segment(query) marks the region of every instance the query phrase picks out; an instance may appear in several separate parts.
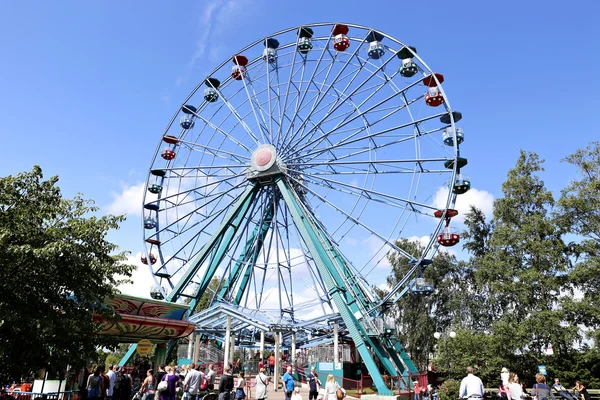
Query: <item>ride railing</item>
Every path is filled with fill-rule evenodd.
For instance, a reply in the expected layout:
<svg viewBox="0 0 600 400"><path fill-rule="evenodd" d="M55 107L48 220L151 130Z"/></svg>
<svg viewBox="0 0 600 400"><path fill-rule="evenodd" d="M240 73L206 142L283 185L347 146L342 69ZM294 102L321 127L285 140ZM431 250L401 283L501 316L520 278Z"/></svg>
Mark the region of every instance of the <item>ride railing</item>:
<svg viewBox="0 0 600 400"><path fill-rule="evenodd" d="M35 400L33 399L42 400L79 400L79 390L64 391L56 392L41 393L33 392L11 391L10 390L5 392L9 397L18 400Z"/></svg>

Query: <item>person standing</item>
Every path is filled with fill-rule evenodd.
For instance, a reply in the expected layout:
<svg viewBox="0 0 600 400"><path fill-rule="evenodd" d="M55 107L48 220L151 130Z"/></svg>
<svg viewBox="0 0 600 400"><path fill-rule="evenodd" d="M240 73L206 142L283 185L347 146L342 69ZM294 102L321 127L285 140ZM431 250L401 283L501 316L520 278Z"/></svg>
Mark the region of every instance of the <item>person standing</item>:
<svg viewBox="0 0 600 400"><path fill-rule="evenodd" d="M139 391L143 394L142 400L154 400L155 394L156 384L155 379L153 375L153 370L147 370L147 375L142 384Z"/></svg>
<svg viewBox="0 0 600 400"><path fill-rule="evenodd" d="M104 397L103 393L104 393L103 379L101 375L101 367L97 367L94 371L88 378L86 387L87 391L87 400L99 400Z"/></svg>
<svg viewBox="0 0 600 400"><path fill-rule="evenodd" d="M196 369L196 365L192 363L188 367L187 373L185 377L183 389L191 396L191 400L196 400L199 392L199 388L202 378L202 374Z"/></svg>
<svg viewBox="0 0 600 400"><path fill-rule="evenodd" d="M474 375L474 371L473 367L469 366L466 370L467 375L461 382L459 393L459 397L476 398L483 398L484 391L484 387L482 382L480 378Z"/></svg>
<svg viewBox="0 0 600 400"><path fill-rule="evenodd" d="M418 381L418 378L414 377L416 378L413 378L414 398L414 400L421 400L421 393L422 389Z"/></svg>
<svg viewBox="0 0 600 400"><path fill-rule="evenodd" d="M160 393L160 400L176 400L176 390L177 382L181 379L176 373L176 368L172 366L171 367L167 367L166 371L166 375L164 375L163 380L167 382L167 389Z"/></svg>
<svg viewBox="0 0 600 400"><path fill-rule="evenodd" d="M219 389L219 400L234 400L230 398L230 394L234 387L233 377L230 372L230 366L224 366L224 371L220 378Z"/></svg>
<svg viewBox="0 0 600 400"><path fill-rule="evenodd" d="M508 386L509 380L509 372L507 368L505 367L504 366L501 370L501 375L500 373L501 381L501 385L504 386Z"/></svg>
<svg viewBox="0 0 600 400"><path fill-rule="evenodd" d="M260 371L263 367L264 369L264 363L262 358L260 358L258 364L258 371Z"/></svg>
<svg viewBox="0 0 600 400"><path fill-rule="evenodd" d="M161 382L166 374L165 367L164 365L159 365L156 375L157 382Z"/></svg>
<svg viewBox="0 0 600 400"><path fill-rule="evenodd" d="M214 371L214 365L212 364L210 364L208 368L209 369L207 374L208 386L208 390L209 392L213 392L214 390L214 386L216 374L216 371Z"/></svg>
<svg viewBox="0 0 600 400"><path fill-rule="evenodd" d="M317 400L319 387L321 383L318 378L315 367L312 367L309 374L308 373L307 378L309 385L309 400Z"/></svg>
<svg viewBox="0 0 600 400"><path fill-rule="evenodd" d="M560 378L555 378L553 387L559 395L563 398L567 400L574 400L574 398L560 382Z"/></svg>
<svg viewBox="0 0 600 400"><path fill-rule="evenodd" d="M523 389L519 381L519 376L515 373L510 373L509 378L509 383L508 387L510 396L512 400L520 400L529 396L523 392Z"/></svg>
<svg viewBox="0 0 600 400"><path fill-rule="evenodd" d="M239 377L237 381L236 387L235 400L244 400L246 397L245 390L246 382L244 376L245 378L245 374L243 371L239 373Z"/></svg>
<svg viewBox="0 0 600 400"><path fill-rule="evenodd" d="M130 400L133 386L132 383L132 378L127 372L124 366L120 368L119 374L121 374L122 378L120 385L119 394L119 398L115 398L115 400ZM117 379L118 377L120 375L117 375Z"/></svg>
<svg viewBox="0 0 600 400"><path fill-rule="evenodd" d="M108 400L112 400L113 398L114 387L116 379L116 374L114 370L113 372L114 365L109 363L107 375L109 379L109 386L107 390L107 396Z"/></svg>
<svg viewBox="0 0 600 400"><path fill-rule="evenodd" d="M324 400L337 400L337 390L339 387L332 373L327 376L327 379L325 387L325 396Z"/></svg>
<svg viewBox="0 0 600 400"><path fill-rule="evenodd" d="M267 392L267 388L269 383L269 377L265 373L265 369L264 367L259 370L259 374L256 377L256 393L255 395L257 400L265 400L268 396Z"/></svg>
<svg viewBox="0 0 600 400"><path fill-rule="evenodd" d="M271 354L268 359L269 365L270 375L274 376L275 360L275 358L273 354Z"/></svg>
<svg viewBox="0 0 600 400"><path fill-rule="evenodd" d="M292 367L288 366L285 373L282 378L283 387L284 387L285 400L290 400L294 389L294 379L291 373L292 371Z"/></svg>
<svg viewBox="0 0 600 400"><path fill-rule="evenodd" d="M291 397L291 400L303 400L301 394L300 396L299 388L295 386L294 391Z"/></svg>
<svg viewBox="0 0 600 400"><path fill-rule="evenodd" d="M581 381L577 380L574 388L579 394L579 399L577 400L590 400L590 396L587 390Z"/></svg>

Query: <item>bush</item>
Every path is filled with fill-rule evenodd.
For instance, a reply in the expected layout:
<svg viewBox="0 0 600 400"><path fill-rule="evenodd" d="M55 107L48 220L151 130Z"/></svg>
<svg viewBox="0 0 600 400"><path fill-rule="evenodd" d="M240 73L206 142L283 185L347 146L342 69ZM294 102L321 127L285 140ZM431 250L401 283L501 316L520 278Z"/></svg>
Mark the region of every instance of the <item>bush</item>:
<svg viewBox="0 0 600 400"><path fill-rule="evenodd" d="M455 400L459 397L460 383L458 380L450 379L445 381L440 385L438 398L441 400Z"/></svg>

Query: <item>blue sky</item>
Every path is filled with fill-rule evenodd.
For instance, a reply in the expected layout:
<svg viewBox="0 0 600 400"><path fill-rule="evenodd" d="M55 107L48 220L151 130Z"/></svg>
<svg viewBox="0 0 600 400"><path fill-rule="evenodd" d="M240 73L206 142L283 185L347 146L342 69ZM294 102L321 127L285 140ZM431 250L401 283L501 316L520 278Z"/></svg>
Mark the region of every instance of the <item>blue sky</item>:
<svg viewBox="0 0 600 400"><path fill-rule="evenodd" d="M512 1L494 2L467 1L387 2L320 1L280 2L261 0L204 1L4 2L0 5L0 131L3 152L0 172L2 176L30 169L35 163L41 166L47 176L59 174L62 191L69 197L79 192L96 201L103 211L130 212L130 218L111 239L134 254L142 249L136 188L143 182L162 132L183 99L210 70L249 43L284 28L312 22L341 21L374 27L414 46L429 66L445 75L444 88L454 109L464 112L461 124L468 138L461 150L469 160L469 172L474 186L488 202L501 195L501 185L521 149L536 151L547 161L544 181L556 193L574 176L574 171L559 159L599 138L595 111L600 106L597 68L600 61L596 20L600 6L594 1L573 1L569 3Z"/></svg>

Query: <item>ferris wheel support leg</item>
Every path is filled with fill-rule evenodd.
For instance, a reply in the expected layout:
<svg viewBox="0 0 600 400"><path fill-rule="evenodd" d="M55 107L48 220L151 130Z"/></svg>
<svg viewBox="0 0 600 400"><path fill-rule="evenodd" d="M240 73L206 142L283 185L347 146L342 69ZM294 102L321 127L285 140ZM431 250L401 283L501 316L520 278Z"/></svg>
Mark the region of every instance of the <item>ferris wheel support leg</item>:
<svg viewBox="0 0 600 400"><path fill-rule="evenodd" d="M343 294L346 291L344 287L339 285L334 278L337 274L336 270L318 238L314 227L309 218L302 210L296 197L280 177L276 183L279 188L303 239L310 251L320 273L341 316L344 321L353 340L367 368L380 395L393 395L392 391L388 388L369 350L369 346L377 352L376 348L366 332L352 312ZM391 375L397 377L397 372L392 368ZM378 354L385 366L385 358Z"/></svg>
<svg viewBox="0 0 600 400"><path fill-rule="evenodd" d="M367 310L372 306L365 294L362 287L356 282L352 273L345 259L332 242L322 226L309 212L303 211L298 200L291 196L302 216L302 221L307 225L314 236L314 242L317 243L317 250L321 256L327 263L327 269L333 280L336 288L341 288L343 298L353 316L358 319L363 319L359 322L362 326L365 321L369 321L369 317L365 310ZM363 336L367 341L367 345L371 348L391 377L398 377L398 371L404 371L404 366L399 367L398 365L391 361L394 350L381 345L378 341L381 333L373 329L367 333L368 327L361 328ZM328 290L332 290L330 286Z"/></svg>
<svg viewBox="0 0 600 400"><path fill-rule="evenodd" d="M206 290L226 252L230 245L233 238L256 196L259 187L251 183L246 189L230 212L223 220L222 224L212 237L206 243L190 267L171 292L166 300L172 302L178 301L177 300L210 255L210 262L202 281L198 286L193 299L190 303L190 310L193 311L199 300Z"/></svg>
<svg viewBox="0 0 600 400"><path fill-rule="evenodd" d="M239 304L248 282L252 271L252 267L258 256L262 247L263 243L272 221L274 207L273 202L269 202L269 205L264 212L262 220L262 224L257 225L251 235L231 272L230 277L223 286L219 294L219 298L225 298L231 290L240 276L241 272L245 266L246 270L241 281L240 287L236 295L234 303Z"/></svg>

